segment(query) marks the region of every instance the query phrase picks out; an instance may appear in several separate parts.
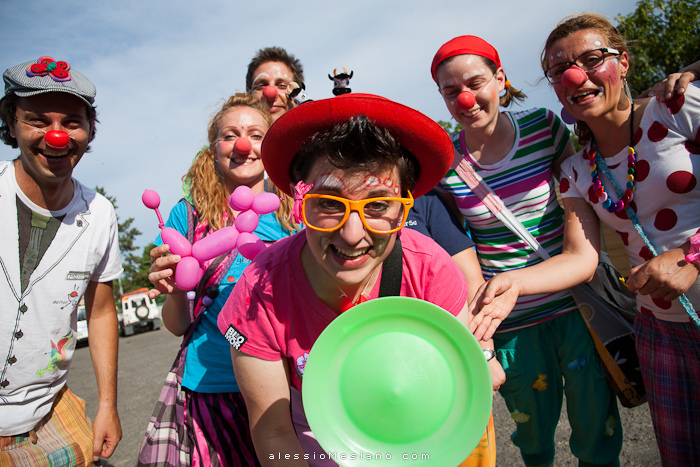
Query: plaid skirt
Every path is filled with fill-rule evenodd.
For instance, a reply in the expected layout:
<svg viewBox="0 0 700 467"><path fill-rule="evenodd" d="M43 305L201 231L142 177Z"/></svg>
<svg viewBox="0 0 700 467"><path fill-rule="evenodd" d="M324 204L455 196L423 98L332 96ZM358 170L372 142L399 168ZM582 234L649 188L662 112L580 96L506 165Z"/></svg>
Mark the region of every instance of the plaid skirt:
<svg viewBox="0 0 700 467"><path fill-rule="evenodd" d="M93 465L93 436L92 425L85 412L85 401L75 396L65 385L57 395L51 410L34 429L27 433L14 436L0 437L0 467L37 467L60 466L75 466L80 467Z"/></svg>
<svg viewBox="0 0 700 467"><path fill-rule="evenodd" d="M226 393L205 393L193 392L185 389L186 397L185 420L192 447L192 467L256 467L260 465L255 454L249 427L247 411L243 397L240 392Z"/></svg>
<svg viewBox="0 0 700 467"><path fill-rule="evenodd" d="M645 385L647 389L648 403L663 466L700 466L700 328L693 322L668 322L638 313L635 322L636 345Z"/></svg>

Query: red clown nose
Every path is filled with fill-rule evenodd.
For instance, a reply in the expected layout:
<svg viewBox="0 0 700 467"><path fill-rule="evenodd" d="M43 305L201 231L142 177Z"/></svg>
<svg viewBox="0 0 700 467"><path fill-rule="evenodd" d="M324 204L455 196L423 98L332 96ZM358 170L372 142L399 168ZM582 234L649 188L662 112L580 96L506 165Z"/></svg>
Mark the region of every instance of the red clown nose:
<svg viewBox="0 0 700 467"><path fill-rule="evenodd" d="M252 144L249 139L245 138L246 137L241 137L236 140L234 144L234 148L233 148L235 152L241 155L246 156L250 154L252 149Z"/></svg>
<svg viewBox="0 0 700 467"><path fill-rule="evenodd" d="M587 81L588 77L586 73L580 68L576 66L572 66L563 73L561 83L567 88L573 89L578 87Z"/></svg>
<svg viewBox="0 0 700 467"><path fill-rule="evenodd" d="M457 106L460 110L467 110L474 106L476 99L475 95L471 91L465 90L459 94L456 100Z"/></svg>
<svg viewBox="0 0 700 467"><path fill-rule="evenodd" d="M271 85L269 85L264 87L263 92L263 96L268 102L272 103L276 100L278 95L278 91L276 87Z"/></svg>
<svg viewBox="0 0 700 467"><path fill-rule="evenodd" d="M61 149L65 148L69 145L70 137L66 132L57 130L51 130L45 134L44 138L48 146L55 149Z"/></svg>

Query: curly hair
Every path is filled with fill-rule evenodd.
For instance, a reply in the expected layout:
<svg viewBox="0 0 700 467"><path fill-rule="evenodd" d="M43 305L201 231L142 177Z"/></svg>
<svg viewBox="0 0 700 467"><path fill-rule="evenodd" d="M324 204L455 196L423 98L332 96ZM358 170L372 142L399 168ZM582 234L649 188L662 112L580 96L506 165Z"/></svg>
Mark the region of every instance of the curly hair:
<svg viewBox="0 0 700 467"><path fill-rule="evenodd" d="M246 90L248 93L252 92L254 73L257 68L263 64L269 62L280 62L287 66L292 71L293 79L298 85L304 83L304 76L303 67L300 61L294 55L289 53L284 48L276 47L269 47L258 50L256 54L251 61L248 66L246 77Z"/></svg>
<svg viewBox="0 0 700 467"><path fill-rule="evenodd" d="M0 117L1 121L0 128L0 139L7 145L13 148L18 148L18 143L16 139L10 135L10 123L16 120L16 114L19 98L16 94L12 93L0 98ZM97 114L95 107L85 104L88 120L91 124L91 129L89 141L91 142L94 138L96 133L96 123L98 123ZM90 151L90 146L88 146L86 152Z"/></svg>
<svg viewBox="0 0 700 467"><path fill-rule="evenodd" d="M618 50L621 54L628 51L626 43L615 27L609 22L607 18L599 14L583 12L568 16L559 22L556 27L549 35L545 43L541 56L541 63L542 69L545 73L550 66L549 59L550 51L555 42L579 31L586 30L594 30L603 36L609 46ZM586 123L578 119L574 127L575 132L581 144L587 144L592 138L592 132Z"/></svg>
<svg viewBox="0 0 700 467"><path fill-rule="evenodd" d="M226 224L226 217L233 220L233 212L228 202L229 193L227 191L224 175L216 164L216 157L210 149L216 144L223 119L228 111L236 107L249 107L259 112L268 124L272 125L272 118L266 105L254 96L243 93L237 93L229 98L211 119L208 125L208 136L209 146L204 148L198 153L189 170L183 177L183 181L191 186L189 188L192 204L197 211L201 222L206 222L211 229L216 230L223 228ZM283 193L271 183L265 185L268 189L283 198L279 208L274 214L282 227L289 233L300 230L299 226L291 222L289 218L293 205L293 199Z"/></svg>

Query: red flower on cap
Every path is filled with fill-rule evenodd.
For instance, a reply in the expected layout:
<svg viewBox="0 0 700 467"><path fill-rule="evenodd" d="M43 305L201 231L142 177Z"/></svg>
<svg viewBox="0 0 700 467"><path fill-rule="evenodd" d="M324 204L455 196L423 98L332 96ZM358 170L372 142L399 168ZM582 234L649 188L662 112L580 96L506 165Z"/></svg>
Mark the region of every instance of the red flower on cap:
<svg viewBox="0 0 700 467"><path fill-rule="evenodd" d="M37 61L37 63L28 66L26 70L27 75L31 77L38 76L44 76L48 75L56 81L61 82L71 80L70 66L66 61L60 61L56 62L51 56L42 56Z"/></svg>
<svg viewBox="0 0 700 467"><path fill-rule="evenodd" d="M433 80L437 82L436 74L438 66L445 60L454 56L467 54L478 55L489 59L499 68L502 66L498 52L492 45L477 36L466 35L457 37L443 44L434 57L431 67L431 73Z"/></svg>

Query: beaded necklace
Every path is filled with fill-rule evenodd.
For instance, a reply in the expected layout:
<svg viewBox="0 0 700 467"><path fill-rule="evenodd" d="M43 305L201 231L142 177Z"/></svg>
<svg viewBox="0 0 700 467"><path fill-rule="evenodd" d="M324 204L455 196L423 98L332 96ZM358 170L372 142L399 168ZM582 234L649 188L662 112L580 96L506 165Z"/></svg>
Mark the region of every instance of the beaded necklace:
<svg viewBox="0 0 700 467"><path fill-rule="evenodd" d="M634 227L651 252L655 257L659 254L644 230L635 211L629 206L635 189L634 182L634 174L636 169L635 160L635 152L633 146L633 137L634 103L629 95L632 105L632 109L630 121L630 146L628 149L628 175L625 193L616 184L604 160L596 151L594 140L592 140L590 153L586 155L584 150L584 158L591 161L591 172L594 184L595 186L597 181L601 188L603 195L599 195L598 189L596 193L604 204L603 205L610 213L625 210ZM617 203L612 203L602 187L598 174L598 166L607 177L620 198ZM681 294L678 299L686 312L695 323L700 327L700 317L685 294ZM605 201L611 203L606 206Z"/></svg>
<svg viewBox="0 0 700 467"><path fill-rule="evenodd" d="M634 101L631 101L630 132L630 141L628 149L628 175L625 190L621 197L617 202L613 202L604 187L600 179L598 167L607 167L602 157L597 150L594 139L591 140L591 144L590 151L583 151L583 158L589 161L593 188L603 208L607 209L611 213L624 211L629 205L634 196L635 186L636 160L636 155L633 142L634 137L633 126L635 111Z"/></svg>

